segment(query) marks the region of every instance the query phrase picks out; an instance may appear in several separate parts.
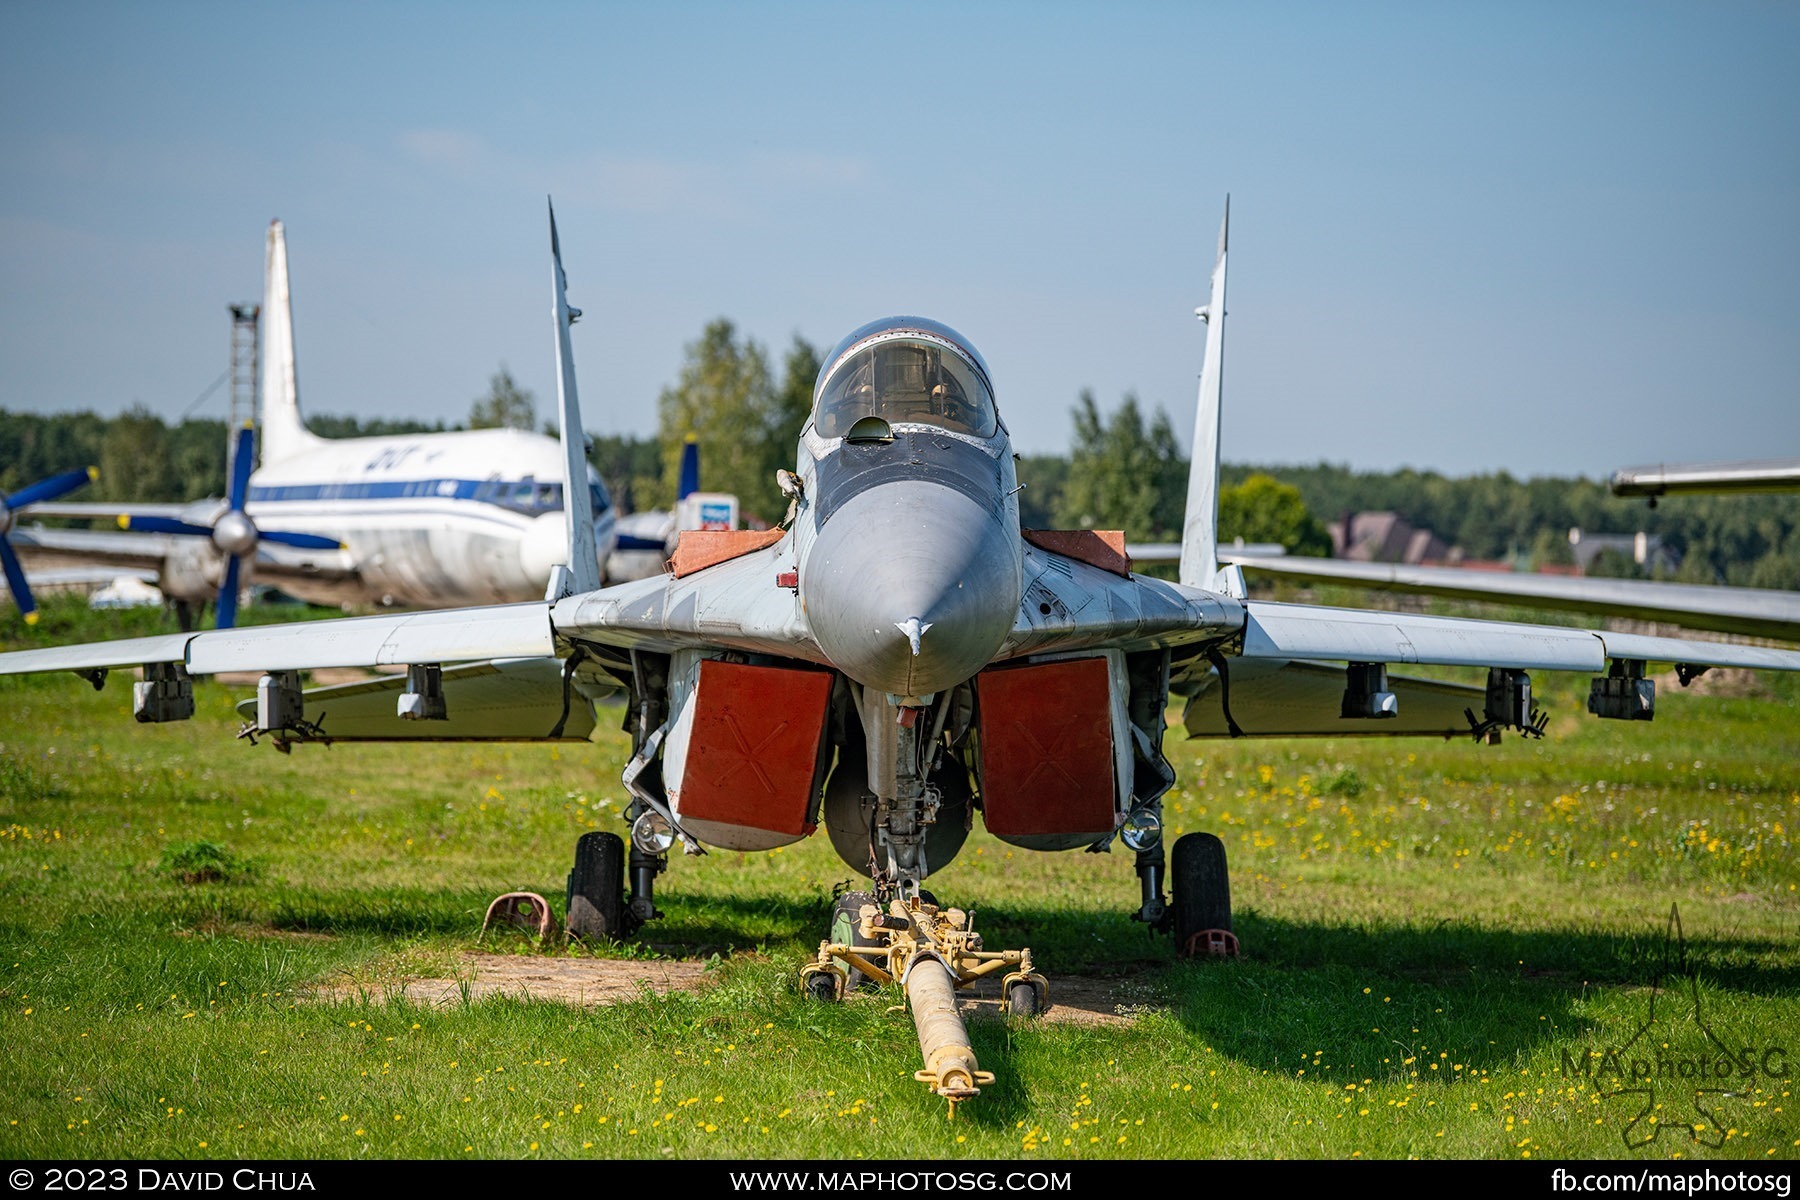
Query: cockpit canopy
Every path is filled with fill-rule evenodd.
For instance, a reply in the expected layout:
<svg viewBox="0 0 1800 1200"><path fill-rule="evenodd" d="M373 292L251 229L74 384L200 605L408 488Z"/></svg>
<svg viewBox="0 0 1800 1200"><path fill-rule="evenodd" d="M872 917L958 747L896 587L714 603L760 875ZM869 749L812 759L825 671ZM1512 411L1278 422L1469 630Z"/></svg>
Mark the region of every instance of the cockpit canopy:
<svg viewBox="0 0 1800 1200"><path fill-rule="evenodd" d="M891 425L905 423L927 424L984 439L997 432L998 418L984 361L966 340L946 326L925 319L901 317L876 321L853 332L832 350L815 395L814 428L822 438L844 437L859 420L875 416Z"/></svg>

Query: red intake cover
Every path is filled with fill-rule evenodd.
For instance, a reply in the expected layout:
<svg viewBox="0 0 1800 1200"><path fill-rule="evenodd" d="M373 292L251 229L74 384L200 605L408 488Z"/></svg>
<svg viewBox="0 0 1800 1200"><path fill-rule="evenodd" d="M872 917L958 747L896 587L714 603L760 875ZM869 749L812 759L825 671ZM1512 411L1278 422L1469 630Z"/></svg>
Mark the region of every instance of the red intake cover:
<svg viewBox="0 0 1800 1200"><path fill-rule="evenodd" d="M1108 667L1103 657L990 669L977 676L980 719L980 776L985 825L995 835L1103 834L1114 828L1115 784Z"/></svg>
<svg viewBox="0 0 1800 1200"><path fill-rule="evenodd" d="M813 831L808 819L833 675L826 671L754 666L709 660L701 662L692 730L679 800L680 816L801 836Z"/></svg>

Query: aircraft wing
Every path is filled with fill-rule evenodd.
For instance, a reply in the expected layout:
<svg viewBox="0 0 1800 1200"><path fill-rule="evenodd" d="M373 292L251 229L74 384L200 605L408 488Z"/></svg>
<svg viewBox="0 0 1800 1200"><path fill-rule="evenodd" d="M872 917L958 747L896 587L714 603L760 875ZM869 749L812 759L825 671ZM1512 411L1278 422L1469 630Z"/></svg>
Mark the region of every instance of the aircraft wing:
<svg viewBox="0 0 1800 1200"><path fill-rule="evenodd" d="M1626 705L1636 715L1647 715L1654 701L1635 692L1650 663L1673 663L1681 673L1716 666L1800 671L1800 651L1502 622L1249 601L1235 657L1189 658L1174 667L1172 690L1189 694L1183 721L1191 737L1465 735L1509 726L1531 731L1532 711L1527 691L1520 708L1507 709L1503 700L1490 701L1489 689L1385 674L1389 664L1424 664L1489 668L1489 688L1498 674L1514 671L1559 670L1584 672L1597 679L1617 673ZM1394 697L1394 707L1380 719L1345 719L1351 673L1338 664L1381 664L1383 690Z"/></svg>
<svg viewBox="0 0 1800 1200"><path fill-rule="evenodd" d="M14 530L10 537L16 547L30 557L111 565L155 571L161 568L169 551L170 535L162 534L76 529L54 529L35 524Z"/></svg>
<svg viewBox="0 0 1800 1200"><path fill-rule="evenodd" d="M779 585L780 576L793 570L791 538L684 576L669 574L573 596L554 604L545 601L257 626L0 654L0 674L125 668L159 662L183 664L190 674L471 662L507 658L542 658L565 655L578 645L615 652L608 656L621 661L631 649L666 651L690 645L744 650L824 662L793 589Z"/></svg>
<svg viewBox="0 0 1800 1200"><path fill-rule="evenodd" d="M209 502L174 502L156 503L134 502L57 502L33 503L23 510L35 517L115 522L123 511L136 515L181 518L190 514L197 505L204 505Z"/></svg>
<svg viewBox="0 0 1800 1200"><path fill-rule="evenodd" d="M1722 642L1699 641L1495 621L1248 601L1241 653L1244 658L1379 662L1595 672L1605 669L1609 659L1706 666L1800 670L1800 651Z"/></svg>
<svg viewBox="0 0 1800 1200"><path fill-rule="evenodd" d="M1800 640L1800 593L1766 589L1473 570L1302 557L1266 557L1226 552L1220 557L1249 571L1318 583L1343 583L1386 591L1495 602L1678 624L1689 628L1776 639Z"/></svg>
<svg viewBox="0 0 1800 1200"><path fill-rule="evenodd" d="M446 668L441 675L447 715L440 721L409 720L398 717L396 702L409 683L405 674L386 675L362 681L309 689L304 693L306 711L321 727L328 741L404 741L439 740L522 741L586 741L598 724L594 701L620 690L617 681L590 667L575 672L566 707L562 660L552 657L491 661ZM239 714L252 719L257 715L257 700L245 700L238 705Z"/></svg>
<svg viewBox="0 0 1800 1200"><path fill-rule="evenodd" d="M0 675L66 670L85 673L163 663L181 664L193 676L246 671L302 670L329 667L373 667L394 664L464 662L498 658L546 657L557 652L546 602L288 623L0 653Z"/></svg>
<svg viewBox="0 0 1800 1200"><path fill-rule="evenodd" d="M1247 659L1230 666L1229 703L1232 718L1246 736L1467 736L1471 729L1465 711L1481 711L1485 700L1483 688L1440 681L1390 676L1387 685L1397 699L1397 713L1391 720L1345 720L1340 709L1346 681L1343 669L1317 663L1275 659ZM1202 672L1192 680L1182 722L1191 738L1222 738L1232 736L1226 713L1226 684L1216 670Z"/></svg>
<svg viewBox="0 0 1800 1200"><path fill-rule="evenodd" d="M163 570L176 546L176 535L118 530L61 529L35 524L15 530L10 536L15 546L35 558L135 568L155 573ZM253 580L277 586L288 580L347 581L358 576L348 551L304 549L264 541L256 547ZM173 506L179 512L187 506Z"/></svg>
<svg viewBox="0 0 1800 1200"><path fill-rule="evenodd" d="M1646 663L1798 670L1800 651L1507 622L1240 600L1194 587L1110 571L1078 559L1027 545L1024 602L1001 658L1090 649L1172 649L1171 691L1189 696L1183 720L1191 736L1466 736L1472 732L1471 714L1488 715L1486 688L1392 675L1383 688L1395 697L1397 714L1380 719L1346 720L1342 712L1347 682L1345 663L1463 666L1517 671L1562 670L1605 676L1615 663L1641 674Z"/></svg>

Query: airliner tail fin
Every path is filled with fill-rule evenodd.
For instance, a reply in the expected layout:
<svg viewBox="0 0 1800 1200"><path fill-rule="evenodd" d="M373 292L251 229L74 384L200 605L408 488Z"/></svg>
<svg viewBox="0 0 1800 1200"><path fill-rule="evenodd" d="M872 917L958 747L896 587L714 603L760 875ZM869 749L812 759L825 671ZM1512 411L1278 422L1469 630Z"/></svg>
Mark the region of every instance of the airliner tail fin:
<svg viewBox="0 0 1800 1200"><path fill-rule="evenodd" d="M322 440L306 428L299 407L290 291L284 228L280 220L271 221L267 237L264 303L261 310L260 361L260 395L261 447L263 462L277 462L312 448Z"/></svg>

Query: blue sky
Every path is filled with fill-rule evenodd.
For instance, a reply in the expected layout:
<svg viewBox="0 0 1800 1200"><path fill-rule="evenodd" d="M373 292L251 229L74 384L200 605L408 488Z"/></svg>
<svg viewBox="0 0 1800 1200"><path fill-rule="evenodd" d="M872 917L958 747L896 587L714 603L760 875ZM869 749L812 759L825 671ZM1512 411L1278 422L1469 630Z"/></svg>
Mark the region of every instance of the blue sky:
<svg viewBox="0 0 1800 1200"><path fill-rule="evenodd" d="M1077 391L1165 406L1187 439L1204 332L1197 322L1225 193L1233 206L1224 450L1227 460L1597 475L1625 463L1800 453L1800 7L1772 3L627 5L10 3L0 23L0 408L184 411L226 365L229 302L260 297L263 227L279 216L289 229L302 403L312 411L460 419L503 361L549 412L554 394L543 196L555 194L573 301L588 313L575 336L586 424L595 429L653 431L656 397L707 320L724 314L778 355L796 332L823 346L872 317L912 311L954 324L983 349L1016 443L1027 451L1067 450ZM198 411L223 416L222 392Z"/></svg>

